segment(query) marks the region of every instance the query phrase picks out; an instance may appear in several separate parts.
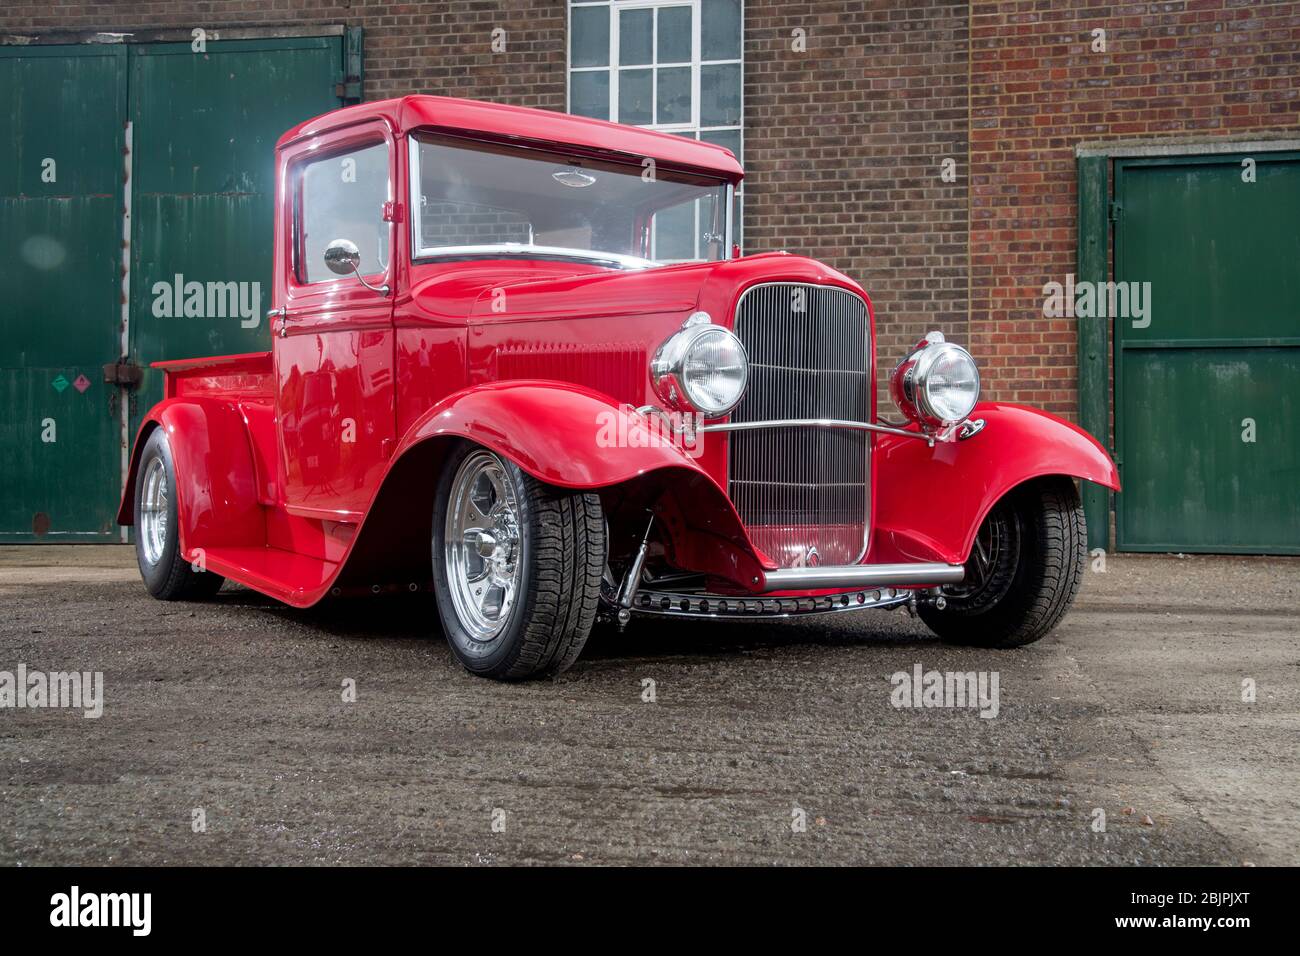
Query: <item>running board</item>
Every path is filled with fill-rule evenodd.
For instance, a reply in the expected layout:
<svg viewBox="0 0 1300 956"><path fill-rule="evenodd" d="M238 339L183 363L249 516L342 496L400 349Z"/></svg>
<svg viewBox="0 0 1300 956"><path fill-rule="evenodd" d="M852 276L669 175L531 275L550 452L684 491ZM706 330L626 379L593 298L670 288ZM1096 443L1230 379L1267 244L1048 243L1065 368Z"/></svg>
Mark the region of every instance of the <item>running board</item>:
<svg viewBox="0 0 1300 956"><path fill-rule="evenodd" d="M221 547L203 548L202 563L204 568L295 607L306 607L315 603L327 589L339 567L336 563L270 547ZM198 560L198 556L192 553L187 556L191 562Z"/></svg>
<svg viewBox="0 0 1300 956"><path fill-rule="evenodd" d="M815 590L820 589L928 586L957 583L964 578L964 566L957 564L935 563L897 563L853 566L785 568L766 572L762 592Z"/></svg>

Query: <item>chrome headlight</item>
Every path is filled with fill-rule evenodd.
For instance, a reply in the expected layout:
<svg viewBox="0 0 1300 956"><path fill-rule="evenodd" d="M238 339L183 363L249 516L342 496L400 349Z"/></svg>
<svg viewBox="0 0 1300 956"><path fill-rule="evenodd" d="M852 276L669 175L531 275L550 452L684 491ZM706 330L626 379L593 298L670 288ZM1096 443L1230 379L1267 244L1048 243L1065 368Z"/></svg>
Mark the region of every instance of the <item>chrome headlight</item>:
<svg viewBox="0 0 1300 956"><path fill-rule="evenodd" d="M964 348L945 341L940 333L932 332L899 364L891 378L891 392L896 404L909 419L935 427L950 425L964 421L974 408L979 396L980 380L976 362Z"/></svg>
<svg viewBox="0 0 1300 956"><path fill-rule="evenodd" d="M667 339L655 353L650 370L656 394L670 407L683 411L693 411L709 418L723 417L738 404L744 394L748 377L748 360L742 343L731 331L712 323L707 313L698 312L689 317L683 328Z"/></svg>

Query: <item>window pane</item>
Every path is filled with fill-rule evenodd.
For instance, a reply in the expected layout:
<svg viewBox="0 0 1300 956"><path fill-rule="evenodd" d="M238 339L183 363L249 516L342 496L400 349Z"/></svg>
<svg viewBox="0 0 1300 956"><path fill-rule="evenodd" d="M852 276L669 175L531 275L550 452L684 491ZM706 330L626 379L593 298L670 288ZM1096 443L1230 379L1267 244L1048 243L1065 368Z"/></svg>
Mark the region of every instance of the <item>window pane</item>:
<svg viewBox="0 0 1300 956"><path fill-rule="evenodd" d="M605 66L609 64L609 20L607 8L575 8L572 12L571 43L571 67L591 66Z"/></svg>
<svg viewBox="0 0 1300 956"><path fill-rule="evenodd" d="M469 202L447 201L427 201L427 197L420 210L420 249L505 243L527 243L533 234L531 225L523 213Z"/></svg>
<svg viewBox="0 0 1300 956"><path fill-rule="evenodd" d="M617 0L569 0L571 15L571 60L573 67L599 66L597 71L581 70L570 74L570 109L574 114L614 120L631 125L687 127L672 132L726 147L742 162L743 67L738 63L716 63L743 58L743 0L660 0L656 3L622 3ZM714 207L707 203L691 203L689 217L685 208L662 212L656 224L661 258L686 259L719 255L699 234L717 231L716 224L696 220L699 214L712 215ZM734 229L739 240L738 214ZM739 213L739 194L734 205Z"/></svg>
<svg viewBox="0 0 1300 956"><path fill-rule="evenodd" d="M652 110L652 71L648 69L622 70L619 75L619 107L618 122L631 125L647 125L653 123Z"/></svg>
<svg viewBox="0 0 1300 956"><path fill-rule="evenodd" d="M734 126L740 124L741 102L741 68L738 63L718 66L702 66L701 71L701 89L700 126Z"/></svg>
<svg viewBox="0 0 1300 956"><path fill-rule="evenodd" d="M696 255L694 241L695 217L695 202L686 202L662 211L655 215L654 220L656 249L655 255L656 261L694 259Z"/></svg>
<svg viewBox="0 0 1300 956"><path fill-rule="evenodd" d="M701 25L701 55L703 60L740 59L742 34L741 19L741 0L702 0Z"/></svg>
<svg viewBox="0 0 1300 956"><path fill-rule="evenodd" d="M657 124L674 124L689 123L691 119L691 71L689 67L660 69L657 78Z"/></svg>
<svg viewBox="0 0 1300 956"><path fill-rule="evenodd" d="M658 16L658 63L689 63L691 59L691 46L692 12L690 7L670 7L660 9Z"/></svg>
<svg viewBox="0 0 1300 956"><path fill-rule="evenodd" d="M741 131L737 130L714 130L701 132L700 140L722 146L731 150L738 160L743 162L741 147Z"/></svg>
<svg viewBox="0 0 1300 956"><path fill-rule="evenodd" d="M388 148L383 143L313 162L304 169L301 189L302 221L299 272L306 282L316 282L340 278L324 264L324 251L332 240L345 239L356 244L361 254L360 271L364 276L380 273L387 269L389 226L383 220L383 205L388 197Z"/></svg>
<svg viewBox="0 0 1300 956"><path fill-rule="evenodd" d="M578 115L605 120L609 119L610 84L609 71L602 70L571 73L571 113Z"/></svg>
<svg viewBox="0 0 1300 956"><path fill-rule="evenodd" d="M652 63L653 11L649 9L621 10L619 18L619 63L623 66L638 64L647 64Z"/></svg>

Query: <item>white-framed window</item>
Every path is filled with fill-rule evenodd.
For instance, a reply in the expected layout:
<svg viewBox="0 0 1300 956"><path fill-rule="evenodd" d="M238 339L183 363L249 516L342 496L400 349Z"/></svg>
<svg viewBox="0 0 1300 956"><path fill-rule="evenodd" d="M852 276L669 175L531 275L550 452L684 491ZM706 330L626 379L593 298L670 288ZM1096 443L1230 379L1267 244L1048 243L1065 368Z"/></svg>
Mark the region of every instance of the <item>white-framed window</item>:
<svg viewBox="0 0 1300 956"><path fill-rule="evenodd" d="M570 0L568 44L568 113L650 128L726 146L743 162L743 0ZM688 209L681 210L682 223L655 222L656 257L663 259L698 259L702 236L696 227L692 244ZM733 225L733 240L740 243L741 197L737 189Z"/></svg>

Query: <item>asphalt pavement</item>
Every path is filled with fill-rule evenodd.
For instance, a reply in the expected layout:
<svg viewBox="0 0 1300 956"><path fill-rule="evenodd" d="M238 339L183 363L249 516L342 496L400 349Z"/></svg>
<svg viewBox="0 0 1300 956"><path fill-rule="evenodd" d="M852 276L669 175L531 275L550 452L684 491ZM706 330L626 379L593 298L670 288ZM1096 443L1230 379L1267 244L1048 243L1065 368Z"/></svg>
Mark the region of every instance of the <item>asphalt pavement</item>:
<svg viewBox="0 0 1300 956"><path fill-rule="evenodd" d="M1300 852L1300 559L1113 556L1087 573L1080 599L1056 632L1031 647L999 652L945 647L902 611L869 611L774 623L647 623L596 632L574 669L555 680L505 686L468 675L451 659L428 597L358 599L298 612L231 584L208 604L154 602L138 580L132 549L120 546L0 547L0 671L103 674L98 718L72 707L0 708L0 864L491 864L530 863L1295 865ZM986 705L930 706L911 686L919 671L975 675Z"/></svg>

